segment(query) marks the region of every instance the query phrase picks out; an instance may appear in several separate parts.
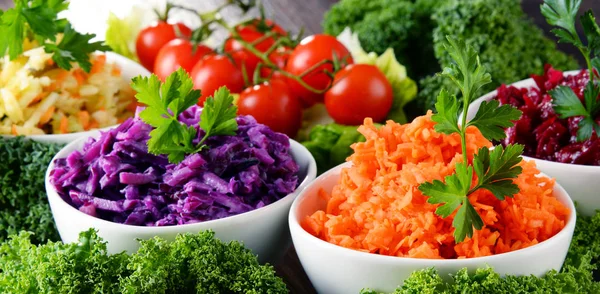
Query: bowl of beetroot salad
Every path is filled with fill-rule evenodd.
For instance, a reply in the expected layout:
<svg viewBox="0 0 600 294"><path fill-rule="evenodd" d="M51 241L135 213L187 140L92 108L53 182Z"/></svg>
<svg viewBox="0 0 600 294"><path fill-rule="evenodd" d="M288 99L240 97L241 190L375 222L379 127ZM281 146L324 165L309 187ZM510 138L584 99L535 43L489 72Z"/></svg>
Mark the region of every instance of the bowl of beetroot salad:
<svg viewBox="0 0 600 294"><path fill-rule="evenodd" d="M492 97L502 104L509 104L523 111L520 119L516 121L514 126L505 129L507 137L499 143L503 145L512 144L521 144L525 146L524 155L539 159L563 163L596 166L600 166L600 138L595 134L589 139L578 143L576 134L579 128L578 123L584 117L580 116L562 119L555 113L549 92L559 86L569 86L583 103L583 92L590 78L587 70L564 72L555 69L546 64L543 75L533 75L530 84L524 84L527 80L511 85L500 85L495 94L491 93ZM595 122L600 122L600 113L594 117Z"/></svg>

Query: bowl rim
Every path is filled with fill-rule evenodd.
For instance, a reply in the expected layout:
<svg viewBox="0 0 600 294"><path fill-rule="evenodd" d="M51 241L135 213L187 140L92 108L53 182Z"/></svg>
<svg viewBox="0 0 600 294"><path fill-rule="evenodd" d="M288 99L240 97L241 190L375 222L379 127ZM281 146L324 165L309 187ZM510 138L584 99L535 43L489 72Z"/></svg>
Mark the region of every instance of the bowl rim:
<svg viewBox="0 0 600 294"><path fill-rule="evenodd" d="M71 213L76 214L92 223L96 223L101 224L104 228L117 229L125 233L143 234L150 232L160 231L163 233L177 233L185 229L193 230L197 227L201 230L211 229L211 225L237 222L243 222L254 217L259 214L275 210L281 206L285 206L287 202L291 202L316 178L316 161L306 147L294 140L290 138L290 150L298 150L300 155L306 157L308 161L306 176L301 180L298 186L293 192L274 202L257 209L234 215L218 219L195 223L177 225L161 226L141 226L117 223L92 216L80 211L63 200L54 187L50 182L50 173L54 167L54 163L56 159L63 158L75 150L80 150L89 138L95 138L103 134L99 132L92 136L79 138L65 145L52 159L46 170L45 177L45 189L49 201L59 205L67 209L62 213ZM53 216L54 218L54 211L52 211Z"/></svg>
<svg viewBox="0 0 600 294"><path fill-rule="evenodd" d="M554 164L560 167L575 166L580 169L583 170L599 172L600 170L600 166L588 165L584 165L571 163L567 163L552 161L544 159L540 159L535 157L522 155L524 156L521 156L525 159L540 161L546 164ZM533 87L538 88L533 78L530 78L522 80L506 85L509 86L513 86L520 89L523 88L531 88ZM472 109L475 111L480 108L480 103L484 101L490 101L493 97L497 95L497 89L476 98L471 104L477 104L477 107ZM578 74L581 70L563 71L563 74L569 76ZM462 117L462 111L461 114Z"/></svg>
<svg viewBox="0 0 600 294"><path fill-rule="evenodd" d="M93 135L93 133L100 131L105 131L115 127L120 124L116 124L102 128L89 130L85 131L68 133L62 134L47 134L25 135L21 135L17 136L9 134L4 134L0 135L2 137L7 138L24 137L24 138L36 141L41 140L60 143L71 142L78 138L82 136L89 135ZM129 67L135 67L142 75L146 76L150 76L151 72L135 61L117 53L110 51L103 52L97 51L92 54L103 54L110 58L114 63L118 63L122 68L124 63Z"/></svg>
<svg viewBox="0 0 600 294"><path fill-rule="evenodd" d="M361 260L369 259L373 262L380 262L396 264L409 263L417 263L420 265L428 267L433 266L460 266L462 267L471 265L490 264L500 259L506 258L511 255L519 254L525 256L531 255L531 253L558 242L562 239L572 235L577 219L577 215L573 201L567 192L559 183L555 181L554 190L558 189L564 196L565 204L571 212L563 228L553 236L543 241L528 247L512 251L487 256L457 259L432 259L383 255L355 250L330 243L315 236L306 231L300 224L298 220L299 216L297 212L303 200L309 193L311 187L320 183L330 176L337 176L339 179L339 174L343 168L351 167L352 162L345 162L329 170L318 177L298 195L292 204L289 214L288 221L293 240L294 240L294 232L301 235L304 240L312 245L325 250L338 250L339 254L344 254L350 258L363 259ZM548 177L546 174L539 172L543 176Z"/></svg>

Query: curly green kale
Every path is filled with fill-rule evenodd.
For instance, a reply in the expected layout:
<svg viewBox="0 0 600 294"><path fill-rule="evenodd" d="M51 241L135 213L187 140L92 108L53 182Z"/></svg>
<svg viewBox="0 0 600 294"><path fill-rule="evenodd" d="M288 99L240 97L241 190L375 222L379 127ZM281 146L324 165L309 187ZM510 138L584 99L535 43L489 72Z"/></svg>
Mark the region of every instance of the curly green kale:
<svg viewBox="0 0 600 294"><path fill-rule="evenodd" d="M125 253L108 256L105 245L93 230L81 233L78 243L64 244L60 242L51 242L37 246L31 243L29 232L22 232L18 235L12 235L10 239L0 246L0 293L118 293L119 277L125 273L125 266L129 258Z"/></svg>
<svg viewBox="0 0 600 294"><path fill-rule="evenodd" d="M575 229L570 248L565 261L565 264L577 267L586 262L584 256L589 253L592 259L592 264L598 264L600 261L600 212L597 212L594 216L590 217L578 215Z"/></svg>
<svg viewBox="0 0 600 294"><path fill-rule="evenodd" d="M571 245L561 272L551 271L542 277L528 276L507 276L503 278L491 268L479 269L474 273L470 273L464 268L452 276L451 281L445 282L434 268L430 268L414 272L393 294L424 293L441 293L445 294L476 293L502 294L507 293L600 293L600 283L595 279L594 275L600 256L600 211L595 216L591 217L578 216L577 224ZM365 289L360 293L367 294L376 294L376 291Z"/></svg>
<svg viewBox="0 0 600 294"><path fill-rule="evenodd" d="M554 68L564 70L580 68L576 59L558 50L554 41L544 36L543 31L536 26L523 12L519 0L500 0L496 1L480 0L465 1L455 0L447 0L435 10L432 17L436 24L433 34L434 51L441 68L447 67L452 61L450 56L446 54L443 45L447 35L464 40L479 53L481 63L490 73L493 78L492 82L481 89L478 94L482 95L495 89L503 83L507 84L527 78L532 74L541 74L546 63L552 64ZM419 96L425 110L434 108L436 95L430 94L439 92L442 83L438 75L421 81ZM452 94L457 94L459 90L455 87L446 88Z"/></svg>
<svg viewBox="0 0 600 294"><path fill-rule="evenodd" d="M269 265L260 265L255 255L238 242L224 243L214 237L214 232L203 232L199 234L190 234L178 235L173 243L157 238L141 241L141 247L138 252L132 255L127 267L132 273L121 280L121 293L127 293L218 293L287 293L287 288L283 281L275 275L274 269Z"/></svg>
<svg viewBox="0 0 600 294"><path fill-rule="evenodd" d="M0 189L0 241L6 239L8 235L17 233L22 230L33 232L32 240L35 244L49 240L60 240L58 236L47 200L44 181L46 169L54 155L61 149L60 145L41 143L19 137L15 138L0 138Z"/></svg>
<svg viewBox="0 0 600 294"><path fill-rule="evenodd" d="M25 232L11 236L8 241L0 245L0 293L159 293L288 293L283 280L276 276L273 268L268 265L260 265L255 255L238 242L223 243L214 237L214 233L209 231L193 234L178 235L172 243L159 238L140 241L140 249L131 255L125 253L107 254L106 245L93 229L80 233L79 242L67 244L50 242L37 246L31 243L31 233Z"/></svg>
<svg viewBox="0 0 600 294"><path fill-rule="evenodd" d="M325 33L333 35L338 35L347 27L358 34L360 42L366 52L374 52L381 55L387 48L393 48L398 61L407 67L408 75L412 77L418 77L435 72L439 68L434 58L430 32L434 28L430 19L431 11L435 2L431 0L372 0L368 1L358 0L342 0L331 7L324 17L323 26Z"/></svg>

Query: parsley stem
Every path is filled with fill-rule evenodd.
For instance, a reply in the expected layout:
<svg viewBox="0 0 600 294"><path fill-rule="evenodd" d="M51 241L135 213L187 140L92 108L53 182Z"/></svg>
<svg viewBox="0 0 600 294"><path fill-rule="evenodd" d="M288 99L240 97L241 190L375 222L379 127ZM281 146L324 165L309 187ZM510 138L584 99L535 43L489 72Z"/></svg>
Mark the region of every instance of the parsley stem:
<svg viewBox="0 0 600 294"><path fill-rule="evenodd" d="M594 76L595 76L593 67L591 63L590 54L589 50L587 50L587 48L578 47L579 51L581 52L584 57L586 61L586 65L587 65L590 82L593 86L594 80Z"/></svg>
<svg viewBox="0 0 600 294"><path fill-rule="evenodd" d="M467 93L463 92L463 106L464 104L461 126L461 134L460 132L461 140L461 147L463 156L463 160L464 164L468 164L468 160L466 144L466 139L467 121L467 117L469 106L469 97L467 97Z"/></svg>

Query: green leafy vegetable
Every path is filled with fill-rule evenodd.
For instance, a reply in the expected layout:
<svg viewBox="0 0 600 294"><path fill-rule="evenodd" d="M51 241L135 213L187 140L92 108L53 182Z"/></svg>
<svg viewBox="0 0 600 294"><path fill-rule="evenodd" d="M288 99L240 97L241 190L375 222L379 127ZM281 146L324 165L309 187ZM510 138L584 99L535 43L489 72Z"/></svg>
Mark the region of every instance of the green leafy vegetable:
<svg viewBox="0 0 600 294"><path fill-rule="evenodd" d="M444 45L447 34L463 40L478 52L482 66L486 68L492 76L492 81L481 88L474 97L478 97L493 90L503 84L509 84L524 79L529 78L531 74L543 74L544 64L552 62L554 68L562 70L571 70L579 67L576 59L558 50L554 41L545 36L543 31L538 27L531 20L523 11L520 0L499 0L495 1L483 0L447 0L437 2L431 16L435 24L433 31L433 46L435 50L435 55L441 68L447 67L453 61L445 52ZM413 105L422 112L435 108L435 98L441 89L445 88L451 94L459 95L460 90L446 79L439 76L431 76L419 80L419 91L418 96Z"/></svg>
<svg viewBox="0 0 600 294"><path fill-rule="evenodd" d="M519 119L521 113L516 111L513 107L506 105L499 106L499 102L496 100L491 100L489 101L483 101L480 106L478 111L473 119L467 123L470 125L476 126L483 135L490 140L499 140L504 138L505 136L504 128L507 128L513 125L512 121Z"/></svg>
<svg viewBox="0 0 600 294"><path fill-rule="evenodd" d="M357 130L358 126L346 126L333 123L325 125L316 125L310 132L308 140L301 143L311 152L316 161L318 173L320 174L344 162L352 153L351 145L356 142L364 141L365 139Z"/></svg>
<svg viewBox="0 0 600 294"><path fill-rule="evenodd" d="M73 30L66 19L58 19L58 13L68 8L68 3L63 0L18 0L14 2L14 7L0 14L0 55L4 55L8 52L9 58L14 61L23 51L23 44L25 40L36 41L43 45L46 53L53 53L52 58L58 66L67 70L72 68L71 62L77 62L88 73L91 67L89 59L89 54L95 51L106 51L111 49L100 42L89 42L96 35L90 34L80 34ZM62 39L56 37L62 32ZM56 43L57 39L61 42Z"/></svg>
<svg viewBox="0 0 600 294"><path fill-rule="evenodd" d="M440 92L436 106L438 113L432 116L432 120L436 122L435 131L447 134L459 133L461 139L463 162L456 164L455 173L445 177L444 182L437 180L420 184L419 189L424 195L429 196L428 202L434 204L443 204L436 209L436 213L444 218L449 216L458 208L452 224L455 229L454 236L456 242L462 242L466 236L471 237L474 229L482 229L483 221L467 197L478 189L486 189L493 193L495 197L501 200L518 192L518 187L511 181L521 173L521 168L517 165L522 159L523 147L518 145L508 145L505 149L498 145L491 153L487 147L480 148L474 157L472 165L468 165L466 142L466 131L469 126L475 126L479 128L483 136L490 140L504 138L502 127L513 126L512 122L520 117L521 112L509 105L498 106L498 102L483 103L475 116L471 121L467 122L467 115L469 107L479 89L491 81L491 77L481 65L474 49L462 42L449 37L446 50L455 62L443 70L443 74L451 79L455 83L462 93L464 109L462 116L462 123L458 123L459 110L457 97L444 90ZM477 184L471 188L474 172L477 176Z"/></svg>
<svg viewBox="0 0 600 294"><path fill-rule="evenodd" d="M400 62L407 67L409 76L418 78L436 72L439 68L433 53L432 31L434 26L431 16L433 9L439 5L436 0L372 0L368 1L358 0L342 0L333 5L324 17L323 26L324 32L331 35L340 35L347 27L357 34L360 42L367 52L373 52L377 54L382 54L391 47Z"/></svg>
<svg viewBox="0 0 600 294"><path fill-rule="evenodd" d="M595 279L594 275L600 256L600 212L592 217L578 215L574 236L561 272L551 271L542 277L528 276L510 276L502 277L490 268L479 269L470 273L466 268L459 271L449 280L444 280L434 268L430 268L413 272L409 278L404 281L402 286L396 289L395 294L424 293L458 294L463 293L487 293L491 294L518 293L600 293L600 283ZM365 289L361 294L376 294L376 291Z"/></svg>
<svg viewBox="0 0 600 294"><path fill-rule="evenodd" d="M77 62L84 71L89 72L91 68L91 63L89 59L89 54L98 51L106 51L111 49L100 42L90 42L90 40L96 36L93 34L82 34L78 33L72 28L70 24L67 24L64 29L61 41L57 44L51 43L44 43L44 49L46 53L53 53L52 58L59 67L68 70L72 68L71 62Z"/></svg>
<svg viewBox="0 0 600 294"><path fill-rule="evenodd" d="M46 169L55 154L60 150L61 146L53 144L48 144L27 140L22 137L4 138L0 139L0 186L0 241L5 240L8 235L16 234L22 230L33 232L32 241L38 243L48 240L59 240L46 195L44 182Z"/></svg>
<svg viewBox="0 0 600 294"><path fill-rule="evenodd" d="M577 47L584 57L587 65L590 78L584 92L584 105L570 87L564 86L560 86L549 92L553 99L553 103L554 109L561 119L577 116L583 116L578 125L577 140L581 142L590 138L595 131L597 135L600 135L600 125L593 120L600 110L600 101L597 100L600 93L600 85L595 81L599 74L593 70L600 64L600 29L591 10L582 15L580 19L588 45L584 45L575 28L575 20L581 4L581 0L545 0L541 7L541 11L548 23L558 27L551 31L559 38L559 42L570 43Z"/></svg>
<svg viewBox="0 0 600 294"><path fill-rule="evenodd" d="M527 78L533 73L541 75L545 63L552 62L554 68L565 70L578 68L577 60L557 49L555 42L545 36L543 31L534 24L523 11L520 0L499 0L495 1L483 0L399 0L395 1L385 0L368 1L356 0L340 0L324 16L323 27L325 32L332 35L339 35L347 27L357 34L360 42L367 52L382 54L389 48L393 48L395 55L402 64L406 66L409 76L419 81L418 97L404 107L409 116L409 120L435 107L436 97L442 88L448 89L449 93L458 95L460 91L448 80L434 74L453 62L444 52L445 36L451 35L474 47L479 53L482 65L492 74L493 80L478 91L476 98L493 90L502 84L507 84Z"/></svg>
<svg viewBox="0 0 600 294"><path fill-rule="evenodd" d="M199 125L205 134L197 145L192 142L198 136L195 126L187 126L178 121L178 116L189 107L197 103L201 94L199 90L193 89L193 83L186 71L181 68L173 73L161 84L157 76L153 74L149 77L135 77L132 82L132 88L137 92L136 97L140 103L146 104L146 108L140 113L140 118L155 128L150 132L150 138L148 142L148 152L155 154L167 154L170 162L177 163L183 160L186 154L196 153L205 148L203 144L208 137L219 135L233 135L237 129L237 124L235 120L237 108L233 103L233 97L225 87L219 88L214 95L206 100Z"/></svg>
<svg viewBox="0 0 600 294"><path fill-rule="evenodd" d="M152 239L140 241L140 249L130 256L125 253L111 255L107 253L106 245L93 229L81 233L77 243L64 244L60 242L35 246L30 241L30 234L25 232L12 236L10 240L0 246L0 292L5 293L173 293L287 293L286 286L269 265L260 265L255 255L237 242L224 243L214 237L214 233L209 231L193 234L180 234L171 243L157 237Z"/></svg>
<svg viewBox="0 0 600 294"><path fill-rule="evenodd" d="M123 19L119 18L111 12L109 15L107 22L107 29L105 33L106 44L111 47L114 52L133 60L137 61L137 55L135 51L135 41L139 32L141 29L141 13L135 6L130 13Z"/></svg>
<svg viewBox="0 0 600 294"><path fill-rule="evenodd" d="M386 120L392 120L400 123L404 123L408 122L404 107L417 96L417 86L415 82L407 76L406 68L398 62L392 48L388 48L384 53L379 56L374 52L367 53L362 48L357 34L352 32L348 27L336 38L348 48L352 55L355 63L360 64L366 64L375 65L385 76L392 86L393 94L393 102L392 107L388 113Z"/></svg>

